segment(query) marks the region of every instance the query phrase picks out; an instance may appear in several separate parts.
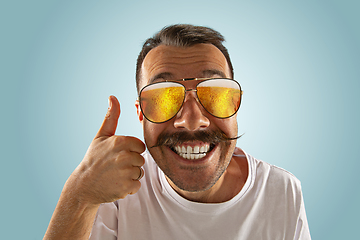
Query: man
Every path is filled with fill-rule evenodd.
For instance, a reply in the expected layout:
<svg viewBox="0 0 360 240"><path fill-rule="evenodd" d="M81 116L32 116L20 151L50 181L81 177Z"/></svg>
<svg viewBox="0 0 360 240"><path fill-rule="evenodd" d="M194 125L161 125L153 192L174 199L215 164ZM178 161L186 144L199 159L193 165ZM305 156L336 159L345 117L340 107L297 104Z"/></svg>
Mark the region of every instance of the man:
<svg viewBox="0 0 360 240"><path fill-rule="evenodd" d="M90 146L83 160L67 180L46 233L44 239L88 239L117 239L310 239L308 225L299 181L292 175L284 170L255 159L236 146L238 135L237 116L242 94L240 84L233 79L233 68L226 48L222 45L223 37L217 32L208 28L189 25L173 25L164 29L146 41L138 58L136 77L139 97L135 104L139 119L143 126L145 143L133 137L114 135L120 113L120 104L114 96L110 96L108 112L100 129Z"/></svg>

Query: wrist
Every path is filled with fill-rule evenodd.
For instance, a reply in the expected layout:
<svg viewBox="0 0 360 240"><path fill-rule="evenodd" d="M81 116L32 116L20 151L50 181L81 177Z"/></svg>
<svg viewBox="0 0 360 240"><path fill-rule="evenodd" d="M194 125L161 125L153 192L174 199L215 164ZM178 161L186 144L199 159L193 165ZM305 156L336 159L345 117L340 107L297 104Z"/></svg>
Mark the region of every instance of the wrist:
<svg viewBox="0 0 360 240"><path fill-rule="evenodd" d="M70 188L69 184L65 184L64 188L62 192L58 203L56 207L51 220L47 231L43 239L88 239L96 214L100 204L93 204L86 201L80 201L76 194L73 194L77 191Z"/></svg>
<svg viewBox="0 0 360 240"><path fill-rule="evenodd" d="M82 183L87 181L82 179L81 178L81 174L76 174L75 172L71 174L71 175L66 182L63 188L60 198L60 200L64 199L69 205L75 208L82 209L88 209L97 208L101 204L96 204L92 202L90 197L88 197L86 193L89 187Z"/></svg>

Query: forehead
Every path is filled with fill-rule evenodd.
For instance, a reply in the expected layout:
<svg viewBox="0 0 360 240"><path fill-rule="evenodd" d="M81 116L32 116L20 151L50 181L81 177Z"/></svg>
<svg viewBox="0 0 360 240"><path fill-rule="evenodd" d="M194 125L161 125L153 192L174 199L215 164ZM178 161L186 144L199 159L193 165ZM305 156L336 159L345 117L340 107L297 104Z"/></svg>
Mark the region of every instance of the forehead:
<svg viewBox="0 0 360 240"><path fill-rule="evenodd" d="M140 88L154 81L169 80L174 80L186 78L218 77L230 77L230 71L225 57L218 48L211 44L197 44L190 47L178 47L161 45L151 50L146 56L142 64L141 71L141 79Z"/></svg>

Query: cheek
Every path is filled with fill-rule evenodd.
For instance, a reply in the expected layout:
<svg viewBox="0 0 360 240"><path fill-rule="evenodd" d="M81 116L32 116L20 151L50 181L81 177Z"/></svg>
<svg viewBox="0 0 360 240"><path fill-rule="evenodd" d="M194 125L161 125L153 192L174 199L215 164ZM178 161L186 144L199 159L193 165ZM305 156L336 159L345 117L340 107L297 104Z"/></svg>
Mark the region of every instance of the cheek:
<svg viewBox="0 0 360 240"><path fill-rule="evenodd" d="M144 137L145 142L147 146L153 146L156 142L159 135L161 133L164 131L166 127L166 123L157 124L149 122L148 120L144 119L143 125Z"/></svg>
<svg viewBox="0 0 360 240"><path fill-rule="evenodd" d="M221 130L229 137L236 137L238 133L238 127L236 115L233 116L227 119L219 119L215 118L213 122L217 127Z"/></svg>

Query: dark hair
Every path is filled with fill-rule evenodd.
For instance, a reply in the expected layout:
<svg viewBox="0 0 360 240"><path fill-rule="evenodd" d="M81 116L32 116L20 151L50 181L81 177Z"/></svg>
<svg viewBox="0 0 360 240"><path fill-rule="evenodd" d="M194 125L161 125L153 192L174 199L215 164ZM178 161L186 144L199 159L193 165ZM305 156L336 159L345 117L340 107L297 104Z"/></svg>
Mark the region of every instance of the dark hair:
<svg viewBox="0 0 360 240"><path fill-rule="evenodd" d="M201 26L197 26L186 24L178 24L165 27L151 38L147 39L143 45L142 49L137 59L136 70L136 85L138 93L140 90L141 66L147 53L154 48L160 45L165 45L179 47L189 47L195 45L195 44L206 43L212 44L218 48L222 52L226 59L231 72L231 78L233 78L233 68L228 51L222 44L225 40L223 36L218 32L210 28Z"/></svg>

